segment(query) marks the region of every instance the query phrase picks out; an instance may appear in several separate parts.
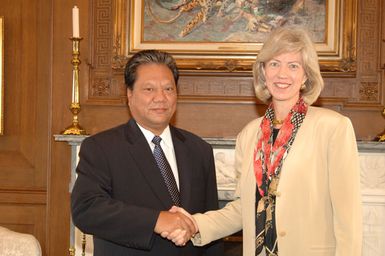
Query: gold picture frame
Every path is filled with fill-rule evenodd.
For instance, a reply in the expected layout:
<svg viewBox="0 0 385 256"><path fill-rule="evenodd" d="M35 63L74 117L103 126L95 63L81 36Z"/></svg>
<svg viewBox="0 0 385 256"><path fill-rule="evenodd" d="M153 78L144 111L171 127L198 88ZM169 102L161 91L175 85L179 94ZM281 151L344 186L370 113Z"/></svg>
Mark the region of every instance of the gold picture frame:
<svg viewBox="0 0 385 256"><path fill-rule="evenodd" d="M0 16L0 135L3 135L4 131L4 17Z"/></svg>
<svg viewBox="0 0 385 256"><path fill-rule="evenodd" d="M130 1L120 0L115 0L113 29L114 39L114 51L113 62L117 60L121 61L136 52L145 49L158 49L167 51L173 54L177 60L178 67L183 70L205 71L212 72L249 72L263 42L221 42L191 41L184 39L160 40L146 39L146 29L153 29L152 26L144 25L150 14L154 16L154 5L159 1L137 0ZM325 74L340 76L354 76L356 71L357 5L357 0L319 0L325 3L325 23L323 40L315 42L320 61L321 71ZM171 27L164 28L170 31L178 29ZM301 0L305 4L315 0ZM149 12L149 3L153 5ZM201 22L200 28L206 24ZM215 14L208 18L214 19ZM185 14L181 10L181 15ZM162 34L161 30L158 34ZM159 18L168 19L164 17Z"/></svg>

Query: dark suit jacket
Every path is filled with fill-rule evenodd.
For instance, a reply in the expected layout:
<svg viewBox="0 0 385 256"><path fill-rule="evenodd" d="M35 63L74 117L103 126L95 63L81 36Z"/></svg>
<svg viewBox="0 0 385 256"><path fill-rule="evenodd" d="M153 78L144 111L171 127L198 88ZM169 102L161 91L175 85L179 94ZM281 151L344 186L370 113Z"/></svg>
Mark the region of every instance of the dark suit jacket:
<svg viewBox="0 0 385 256"><path fill-rule="evenodd" d="M177 247L171 242L153 232L160 211L170 209L173 204L146 139L132 118L128 123L97 134L84 140L80 150L80 159L77 169L78 176L71 197L72 216L74 224L85 233L94 235L94 255L163 255L167 256L178 255L223 255L223 245L217 242L206 247L194 247L190 241L185 247ZM170 128L174 146L179 174L180 194L182 207L191 213L203 212L218 208L218 203L213 155L211 146L198 137L188 132L171 126Z"/></svg>

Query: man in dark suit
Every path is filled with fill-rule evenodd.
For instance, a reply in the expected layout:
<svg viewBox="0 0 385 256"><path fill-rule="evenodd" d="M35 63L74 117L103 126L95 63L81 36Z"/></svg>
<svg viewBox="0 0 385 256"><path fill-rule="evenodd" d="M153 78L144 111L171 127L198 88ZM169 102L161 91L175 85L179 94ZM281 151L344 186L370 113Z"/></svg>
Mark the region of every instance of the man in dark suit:
<svg viewBox="0 0 385 256"><path fill-rule="evenodd" d="M192 221L181 213L168 211L174 205L178 205L192 213L203 212L218 208L214 160L211 146L192 133L168 125L176 110L178 71L174 59L167 53L154 50L145 50L135 54L127 63L125 71L125 82L127 86L128 103L132 117L127 123L87 138L82 143L79 155L80 159L77 169L78 176L71 197L72 216L75 224L82 232L94 235L94 255L144 255L170 256L177 255L223 255L223 247L220 241L202 248L194 247L191 242L179 247L158 235L180 229L189 237L195 233L196 229Z"/></svg>

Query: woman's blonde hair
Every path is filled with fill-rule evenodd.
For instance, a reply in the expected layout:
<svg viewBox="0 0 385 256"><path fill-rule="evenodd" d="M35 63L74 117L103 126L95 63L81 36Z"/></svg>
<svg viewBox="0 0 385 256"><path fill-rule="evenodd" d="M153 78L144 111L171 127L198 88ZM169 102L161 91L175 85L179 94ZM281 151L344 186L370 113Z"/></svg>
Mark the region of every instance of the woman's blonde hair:
<svg viewBox="0 0 385 256"><path fill-rule="evenodd" d="M305 87L301 90L301 94L305 102L310 105L315 102L324 87L324 83L320 71L318 60L318 58L315 47L308 34L302 27L290 26L288 27L281 27L274 30L264 44L257 57L256 61L253 66L254 86L257 98L266 103L270 102L272 97L267 88L265 83L264 66L266 62L267 62L276 56L285 53L294 52L300 52L302 57L304 70L307 77L305 84L304 82Z"/></svg>

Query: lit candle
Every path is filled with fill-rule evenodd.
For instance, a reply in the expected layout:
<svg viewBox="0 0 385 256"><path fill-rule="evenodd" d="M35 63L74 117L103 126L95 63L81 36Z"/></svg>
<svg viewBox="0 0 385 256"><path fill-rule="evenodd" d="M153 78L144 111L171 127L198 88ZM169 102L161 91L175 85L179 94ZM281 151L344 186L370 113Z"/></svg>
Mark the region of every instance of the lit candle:
<svg viewBox="0 0 385 256"><path fill-rule="evenodd" d="M72 10L72 17L73 33L73 37L75 38L79 38L79 8L76 6L74 6Z"/></svg>

